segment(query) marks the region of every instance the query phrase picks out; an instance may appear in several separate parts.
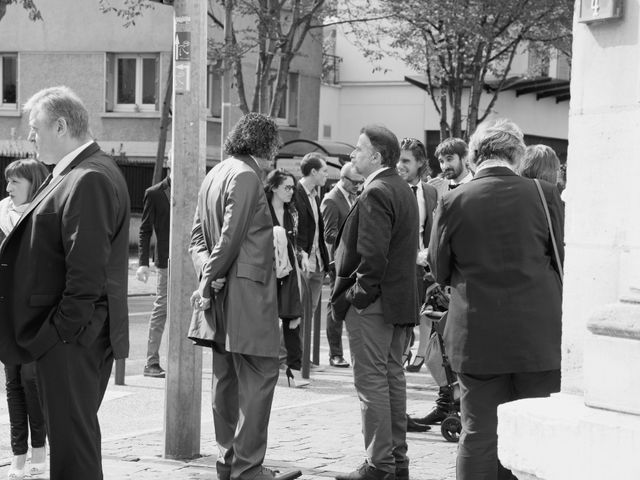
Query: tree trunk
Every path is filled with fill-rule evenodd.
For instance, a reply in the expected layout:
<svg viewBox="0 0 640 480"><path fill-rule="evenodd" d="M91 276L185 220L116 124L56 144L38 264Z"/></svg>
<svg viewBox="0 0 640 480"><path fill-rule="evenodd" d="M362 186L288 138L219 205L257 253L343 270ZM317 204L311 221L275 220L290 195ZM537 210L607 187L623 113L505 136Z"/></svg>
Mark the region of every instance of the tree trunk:
<svg viewBox="0 0 640 480"><path fill-rule="evenodd" d="M449 127L447 121L447 95L446 90L444 84L441 84L440 91L440 142L441 142L450 136Z"/></svg>
<svg viewBox="0 0 640 480"><path fill-rule="evenodd" d="M168 128L170 122L170 118L169 114L171 109L171 101L173 88L173 62L170 62L167 84L163 101L160 125L160 129L152 183L153 185L161 181L162 177Z"/></svg>
<svg viewBox="0 0 640 480"><path fill-rule="evenodd" d="M293 55L290 53L285 53L281 58L277 76L275 93L270 106L269 115L275 118L277 117L282 104L285 100L285 95L287 84L287 79Z"/></svg>

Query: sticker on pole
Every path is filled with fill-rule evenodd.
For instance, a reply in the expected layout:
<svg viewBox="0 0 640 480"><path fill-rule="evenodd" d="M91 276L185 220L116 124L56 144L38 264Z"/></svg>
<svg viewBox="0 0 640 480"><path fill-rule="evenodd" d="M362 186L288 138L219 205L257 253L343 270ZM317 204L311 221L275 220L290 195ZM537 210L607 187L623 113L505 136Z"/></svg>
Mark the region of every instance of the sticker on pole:
<svg viewBox="0 0 640 480"><path fill-rule="evenodd" d="M176 32L175 45L175 61L190 61L191 41L191 32Z"/></svg>
<svg viewBox="0 0 640 480"><path fill-rule="evenodd" d="M186 62L184 63L176 63L175 68L175 81L174 86L176 93L185 93L190 91L190 63Z"/></svg>

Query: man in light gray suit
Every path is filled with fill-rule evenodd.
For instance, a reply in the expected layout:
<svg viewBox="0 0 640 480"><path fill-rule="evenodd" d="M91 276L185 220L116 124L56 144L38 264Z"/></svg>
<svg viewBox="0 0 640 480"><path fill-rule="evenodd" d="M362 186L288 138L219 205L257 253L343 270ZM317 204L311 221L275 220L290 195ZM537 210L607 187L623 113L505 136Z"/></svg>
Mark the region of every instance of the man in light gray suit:
<svg viewBox="0 0 640 480"><path fill-rule="evenodd" d="M213 354L212 402L216 439L219 449L217 471L219 480L290 480L301 475L300 470L282 475L263 466L267 443L267 433L274 390L278 378L279 326L276 293L276 279L274 267L273 225L261 179L261 163L270 161L276 153L279 142L278 128L273 120L261 114L251 113L240 118L225 142L225 152L231 156L214 167L206 177L200 189L190 248L200 285L191 298L192 307L209 313Z"/></svg>
<svg viewBox="0 0 640 480"><path fill-rule="evenodd" d="M331 262L333 261L334 245L339 230L357 198L358 191L364 182L364 177L357 173L351 162L342 166L339 182L324 196L321 205L321 211L324 223L324 238ZM326 333L329 346L330 365L334 367L343 368L349 367L349 363L343 357L342 339L343 321L334 318L331 307L330 301L327 307L326 328ZM335 283L335 270L330 267L329 271L331 291Z"/></svg>

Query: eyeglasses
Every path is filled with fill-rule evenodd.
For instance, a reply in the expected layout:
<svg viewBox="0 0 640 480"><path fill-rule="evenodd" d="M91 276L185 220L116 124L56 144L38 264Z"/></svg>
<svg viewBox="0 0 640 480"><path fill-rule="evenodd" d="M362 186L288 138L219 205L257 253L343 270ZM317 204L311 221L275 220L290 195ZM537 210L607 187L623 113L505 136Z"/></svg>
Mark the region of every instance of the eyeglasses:
<svg viewBox="0 0 640 480"><path fill-rule="evenodd" d="M284 188L285 191L292 191L294 190L294 186L292 185L285 185Z"/></svg>
<svg viewBox="0 0 640 480"><path fill-rule="evenodd" d="M343 178L348 180L354 185L360 185L364 183L364 180L355 180L349 177L345 176L341 178Z"/></svg>

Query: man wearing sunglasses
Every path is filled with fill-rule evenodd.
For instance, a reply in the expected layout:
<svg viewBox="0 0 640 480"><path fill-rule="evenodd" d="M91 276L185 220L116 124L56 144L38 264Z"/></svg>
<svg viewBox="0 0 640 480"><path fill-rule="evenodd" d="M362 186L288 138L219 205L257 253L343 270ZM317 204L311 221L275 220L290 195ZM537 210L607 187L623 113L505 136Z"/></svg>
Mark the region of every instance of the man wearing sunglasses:
<svg viewBox="0 0 640 480"><path fill-rule="evenodd" d="M334 245L338 232L351 208L356 201L358 192L364 182L364 178L354 170L353 164L349 162L342 167L339 181L325 196L321 205L321 211L324 222L324 239L328 250L330 261L333 262ZM327 309L326 325L326 334L330 349L330 365L334 367L343 368L349 367L349 363L343 357L342 339L343 321L334 318L330 302ZM329 272L331 290L333 290L335 279L335 271L331 268Z"/></svg>

